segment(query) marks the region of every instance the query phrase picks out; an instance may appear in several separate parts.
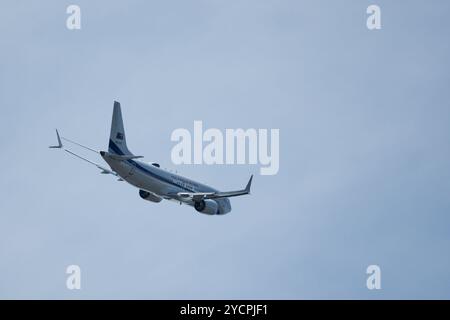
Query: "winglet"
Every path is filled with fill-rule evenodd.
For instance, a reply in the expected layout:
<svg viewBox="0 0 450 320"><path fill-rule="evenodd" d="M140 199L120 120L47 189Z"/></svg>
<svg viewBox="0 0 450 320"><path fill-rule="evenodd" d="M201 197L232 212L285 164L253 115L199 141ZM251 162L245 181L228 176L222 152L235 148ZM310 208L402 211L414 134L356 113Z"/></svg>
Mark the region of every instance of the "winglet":
<svg viewBox="0 0 450 320"><path fill-rule="evenodd" d="M58 131L56 128L56 132L58 143L58 145L56 146L49 146L49 148L57 148L59 149L63 147L63 145L62 145L60 136Z"/></svg>
<svg viewBox="0 0 450 320"><path fill-rule="evenodd" d="M248 194L250 193L250 189L253 177L253 176L252 174L246 186L245 190Z"/></svg>

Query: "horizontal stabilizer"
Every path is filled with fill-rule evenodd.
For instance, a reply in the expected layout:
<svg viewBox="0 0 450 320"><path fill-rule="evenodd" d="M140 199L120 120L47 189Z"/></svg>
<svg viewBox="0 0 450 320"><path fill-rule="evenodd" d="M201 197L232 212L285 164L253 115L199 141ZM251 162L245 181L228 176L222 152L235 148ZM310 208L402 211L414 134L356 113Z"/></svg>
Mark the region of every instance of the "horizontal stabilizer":
<svg viewBox="0 0 450 320"><path fill-rule="evenodd" d="M100 169L102 174L111 174L117 176L119 175L117 173L102 166L96 163L81 156L69 150L65 149L65 151L74 156L89 163L94 165L99 169Z"/></svg>

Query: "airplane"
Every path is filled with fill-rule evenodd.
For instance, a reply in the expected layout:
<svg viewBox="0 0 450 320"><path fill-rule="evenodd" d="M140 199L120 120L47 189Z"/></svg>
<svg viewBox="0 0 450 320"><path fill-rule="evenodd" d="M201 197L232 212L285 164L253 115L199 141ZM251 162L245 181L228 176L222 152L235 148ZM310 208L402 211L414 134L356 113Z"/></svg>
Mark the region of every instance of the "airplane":
<svg viewBox="0 0 450 320"><path fill-rule="evenodd" d="M57 143L59 144L48 147L54 149L62 149L71 155L83 160L95 166L100 169L102 174L109 174L118 178L118 181L125 181L139 189L139 195L142 199L153 202L158 203L165 199L192 206L199 212L208 215L223 215L231 211L231 206L229 198L249 194L253 176L252 174L244 189L234 191L222 192L203 184L162 169L158 163L154 163L148 164L138 160L144 156L137 156L130 152L127 146L124 127L122 117L121 106L119 102L114 101L113 113L111 127L108 151L98 151L74 141L61 136L56 128ZM64 146L61 140L63 140L96 153L100 155L109 166L109 169L99 164L77 154Z"/></svg>

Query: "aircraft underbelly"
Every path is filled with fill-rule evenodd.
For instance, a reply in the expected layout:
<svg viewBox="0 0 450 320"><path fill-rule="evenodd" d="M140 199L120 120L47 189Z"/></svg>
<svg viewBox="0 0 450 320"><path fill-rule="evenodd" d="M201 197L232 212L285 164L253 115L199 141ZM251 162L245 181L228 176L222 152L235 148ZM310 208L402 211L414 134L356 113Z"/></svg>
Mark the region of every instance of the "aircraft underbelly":
<svg viewBox="0 0 450 320"><path fill-rule="evenodd" d="M159 195L163 195L168 193L169 186L165 183L143 172L136 168L131 176L130 174L126 179L126 181L135 186L142 189L155 193Z"/></svg>

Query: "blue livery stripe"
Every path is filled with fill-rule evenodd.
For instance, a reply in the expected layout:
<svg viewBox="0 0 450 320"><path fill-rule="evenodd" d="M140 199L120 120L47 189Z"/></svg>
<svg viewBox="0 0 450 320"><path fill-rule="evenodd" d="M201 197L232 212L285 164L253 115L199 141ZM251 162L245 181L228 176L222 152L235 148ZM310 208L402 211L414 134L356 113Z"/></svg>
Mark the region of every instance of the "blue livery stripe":
<svg viewBox="0 0 450 320"><path fill-rule="evenodd" d="M191 192L197 192L195 191L181 186L166 178L152 172L147 169L136 162L130 159L131 160L126 160L127 162L136 168L149 175L156 179L169 184L185 190ZM110 140L109 144L109 148L119 155L124 155L124 154L116 144L111 140Z"/></svg>

